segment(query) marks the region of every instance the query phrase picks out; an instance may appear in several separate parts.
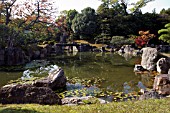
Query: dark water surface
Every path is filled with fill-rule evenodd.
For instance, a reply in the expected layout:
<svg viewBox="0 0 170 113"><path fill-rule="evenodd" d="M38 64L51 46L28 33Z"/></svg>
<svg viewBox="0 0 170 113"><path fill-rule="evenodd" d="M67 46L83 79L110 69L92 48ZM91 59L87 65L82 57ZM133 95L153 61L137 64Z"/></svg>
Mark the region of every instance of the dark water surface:
<svg viewBox="0 0 170 113"><path fill-rule="evenodd" d="M89 78L96 77L103 78L106 80L102 83L102 87L110 90L115 92L120 91L127 91L125 90L131 91L138 90L137 85L140 81L141 77L136 75L133 71L134 65L135 63L139 58L126 55L126 58L117 54L111 53L98 53L84 52L80 52L82 53L72 54L67 54L55 56L48 58L49 61L53 64L55 64L63 68L66 76L70 77ZM0 72L0 86L4 85L10 80L14 80L19 78L22 76L22 72Z"/></svg>

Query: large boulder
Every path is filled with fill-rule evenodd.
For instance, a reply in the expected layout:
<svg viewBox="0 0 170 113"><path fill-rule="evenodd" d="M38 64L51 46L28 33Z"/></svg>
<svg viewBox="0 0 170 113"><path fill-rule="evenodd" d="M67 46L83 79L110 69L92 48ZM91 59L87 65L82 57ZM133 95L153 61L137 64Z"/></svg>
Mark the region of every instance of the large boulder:
<svg viewBox="0 0 170 113"><path fill-rule="evenodd" d="M34 86L39 87L48 87L52 89L53 90L62 89L60 88L65 88L66 87L66 83L67 81L65 76L64 73L63 69L59 68L55 70L53 70L50 74L49 72L49 76L43 79L38 80L33 83Z"/></svg>
<svg viewBox="0 0 170 113"><path fill-rule="evenodd" d="M170 58L160 58L157 62L157 71L162 74L168 74L168 72L170 68Z"/></svg>
<svg viewBox="0 0 170 113"><path fill-rule="evenodd" d="M156 75L154 82L153 89L159 93L159 94L164 95L170 95L170 75L166 74L161 74L157 76Z"/></svg>
<svg viewBox="0 0 170 113"><path fill-rule="evenodd" d="M61 104L61 100L58 95L55 94L50 88L46 87L36 87L32 85L26 84L19 85L19 84L17 85L11 85L5 86L0 89L0 103L5 104L23 104L28 103L45 104L50 104L48 105L57 104Z"/></svg>
<svg viewBox="0 0 170 113"><path fill-rule="evenodd" d="M154 70L156 70L156 63L158 59L158 52L156 48L146 47L147 48L143 48L142 51L143 51L142 55L142 59L141 64L143 68L151 71Z"/></svg>

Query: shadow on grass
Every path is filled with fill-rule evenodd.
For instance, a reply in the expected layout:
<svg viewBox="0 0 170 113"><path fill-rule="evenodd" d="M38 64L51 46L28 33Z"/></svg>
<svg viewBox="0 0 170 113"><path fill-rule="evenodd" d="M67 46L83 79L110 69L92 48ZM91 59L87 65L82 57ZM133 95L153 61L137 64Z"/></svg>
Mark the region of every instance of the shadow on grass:
<svg viewBox="0 0 170 113"><path fill-rule="evenodd" d="M0 109L0 113L40 113L42 112L38 112L34 110L23 109L17 108L6 108L1 110Z"/></svg>

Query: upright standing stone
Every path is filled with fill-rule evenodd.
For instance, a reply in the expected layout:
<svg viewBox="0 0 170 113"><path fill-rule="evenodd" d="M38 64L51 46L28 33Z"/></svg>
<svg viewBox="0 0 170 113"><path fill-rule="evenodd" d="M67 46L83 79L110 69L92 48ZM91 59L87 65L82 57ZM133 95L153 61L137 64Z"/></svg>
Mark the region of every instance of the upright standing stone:
<svg viewBox="0 0 170 113"><path fill-rule="evenodd" d="M170 68L170 58L160 58L157 63L157 71L162 74L168 74L168 72Z"/></svg>
<svg viewBox="0 0 170 113"><path fill-rule="evenodd" d="M170 95L170 75L166 74L161 74L157 76L156 75L154 82L153 89L159 93L159 94L164 95Z"/></svg>
<svg viewBox="0 0 170 113"><path fill-rule="evenodd" d="M147 48L143 48L142 51L143 51L141 64L144 69L151 70L156 70L156 63L158 59L158 52L156 48L146 47Z"/></svg>

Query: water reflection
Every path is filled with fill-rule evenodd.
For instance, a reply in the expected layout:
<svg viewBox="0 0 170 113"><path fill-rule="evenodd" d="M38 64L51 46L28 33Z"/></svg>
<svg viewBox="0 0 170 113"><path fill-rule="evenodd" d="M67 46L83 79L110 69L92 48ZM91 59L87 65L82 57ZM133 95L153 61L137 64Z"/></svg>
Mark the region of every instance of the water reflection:
<svg viewBox="0 0 170 113"><path fill-rule="evenodd" d="M124 91L124 93L130 93L132 90L131 85L130 87L126 81L123 85Z"/></svg>
<svg viewBox="0 0 170 113"><path fill-rule="evenodd" d="M124 86L126 81L131 88L130 91L132 90L136 90L137 89L137 85L141 78L140 77L135 75L133 71L134 65L135 60L136 62L137 57L128 57L126 60L124 57L117 54L111 53L98 53L84 52L80 52L82 53L71 54L73 53L60 55L53 56L48 58L47 61L50 61L51 66L52 65L56 65L64 69L65 75L66 76L70 78L74 77L85 78L90 78L94 77L104 78L106 81L101 84L101 88L106 88L114 92L120 91L124 91ZM22 76L21 72L20 74L18 73L19 76L15 76L15 78L5 75L5 77L2 72L0 72L1 80L6 82L12 79L17 79ZM5 80L6 77L9 77L9 80ZM129 88L127 87L125 87L125 88Z"/></svg>
<svg viewBox="0 0 170 113"><path fill-rule="evenodd" d="M145 87L141 81L139 81L137 87L138 85L139 90L140 89L146 90L146 85Z"/></svg>
<svg viewBox="0 0 170 113"><path fill-rule="evenodd" d="M137 89L132 87L138 87L136 86L141 77L135 76L135 75L133 71L134 63L136 61L136 57L128 57L128 60L124 58L124 57L117 54L111 53L100 53L80 52L82 53L77 53L75 56L71 55L69 57L66 55L51 57L49 60L54 64L56 64L63 68L66 76L71 77L87 78L96 77L103 78L106 80L102 85L101 87L109 89L115 92L119 91L123 91L123 84L126 82L134 81L136 84L131 85L132 89Z"/></svg>

